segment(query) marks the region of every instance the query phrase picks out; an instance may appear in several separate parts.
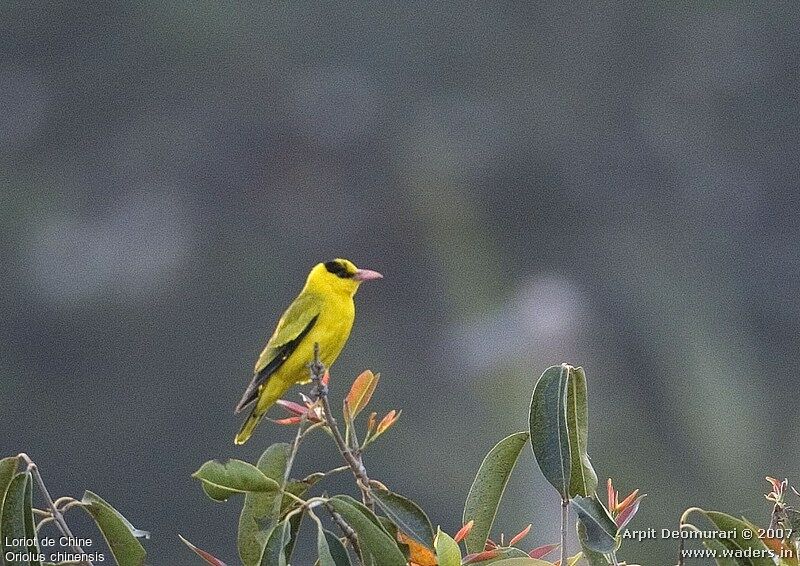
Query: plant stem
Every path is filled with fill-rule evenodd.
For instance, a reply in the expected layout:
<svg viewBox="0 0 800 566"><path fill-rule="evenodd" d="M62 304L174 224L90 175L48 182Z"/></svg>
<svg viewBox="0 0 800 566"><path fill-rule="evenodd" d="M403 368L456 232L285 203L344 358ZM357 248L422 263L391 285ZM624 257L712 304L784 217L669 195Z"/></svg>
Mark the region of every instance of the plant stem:
<svg viewBox="0 0 800 566"><path fill-rule="evenodd" d="M361 553L356 533L340 514L336 512L332 506L326 503L324 506L330 515L333 521L342 532L350 543L359 559L361 558Z"/></svg>
<svg viewBox="0 0 800 566"><path fill-rule="evenodd" d="M331 409L327 393L327 387L322 381L325 371L325 366L319 360L319 343L314 344L314 360L310 367L312 381L316 384L314 394L320 401L323 408L324 418L330 429L341 455L350 467L353 473L362 495L362 501L369 508L374 510L374 502L371 494L370 481L361 455L354 453L344 440Z"/></svg>
<svg viewBox="0 0 800 566"><path fill-rule="evenodd" d="M569 499L563 499L561 503L562 510L561 517L561 557L560 564L566 564L567 550L566 548L567 544L567 529L568 513Z"/></svg>
<svg viewBox="0 0 800 566"><path fill-rule="evenodd" d="M283 479L282 491L285 491L290 475L294 460L298 452L300 442L303 437L304 430L307 423L306 415L304 414L301 418L301 422L299 423L295 438L291 446L290 452L286 462L286 466Z"/></svg>
<svg viewBox="0 0 800 566"><path fill-rule="evenodd" d="M32 475L40 492L44 498L52 515L53 520L58 528L64 536L71 540L75 540L75 536L73 535L62 514L56 506L45 484L36 464L31 459L26 453L19 453L18 458L25 462L27 469ZM84 551L80 546L72 544L70 547L74 554L84 555ZM79 563L93 566L92 562L88 560L84 560Z"/></svg>

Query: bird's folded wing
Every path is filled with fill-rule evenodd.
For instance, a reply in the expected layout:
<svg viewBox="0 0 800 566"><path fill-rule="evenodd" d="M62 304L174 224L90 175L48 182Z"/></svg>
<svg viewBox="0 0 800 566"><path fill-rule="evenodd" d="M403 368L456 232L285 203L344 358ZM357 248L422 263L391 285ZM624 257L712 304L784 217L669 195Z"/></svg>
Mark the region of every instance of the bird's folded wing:
<svg viewBox="0 0 800 566"><path fill-rule="evenodd" d="M319 313L320 304L312 294L298 296L282 316L274 333L259 357L254 368L254 376L237 406L235 412L238 413L255 400L258 396L259 387L285 362L316 323Z"/></svg>

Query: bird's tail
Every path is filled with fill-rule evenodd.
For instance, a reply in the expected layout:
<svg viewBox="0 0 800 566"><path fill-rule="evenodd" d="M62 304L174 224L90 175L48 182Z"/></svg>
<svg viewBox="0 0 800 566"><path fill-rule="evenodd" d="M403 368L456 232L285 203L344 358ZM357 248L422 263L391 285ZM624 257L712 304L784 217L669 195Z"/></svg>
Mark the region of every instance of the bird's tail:
<svg viewBox="0 0 800 566"><path fill-rule="evenodd" d="M234 441L236 445L242 445L250 438L254 430L262 419L269 408L279 399L286 389L281 387L277 383L270 380L264 386L250 414L243 424Z"/></svg>
<svg viewBox="0 0 800 566"><path fill-rule="evenodd" d="M234 441L236 445L243 445L251 436L255 428L263 417L265 413L257 413L255 408L247 418L240 430L237 434Z"/></svg>

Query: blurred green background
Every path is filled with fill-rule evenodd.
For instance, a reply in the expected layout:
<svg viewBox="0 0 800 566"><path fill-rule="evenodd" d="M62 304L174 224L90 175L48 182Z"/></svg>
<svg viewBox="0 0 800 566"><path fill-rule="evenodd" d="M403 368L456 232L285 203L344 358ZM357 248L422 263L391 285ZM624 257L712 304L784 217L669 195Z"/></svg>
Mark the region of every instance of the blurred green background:
<svg viewBox="0 0 800 566"><path fill-rule="evenodd" d="M638 487L649 495L632 527L673 527L685 507L693 504L766 520L765 475L798 477L798 329L800 322L797 200L799 11L795 4L581 2L573 4L516 3L8 2L0 3L0 211L2 454L29 451L54 493L78 495L89 487L117 506L139 527L154 532L147 545L152 565L194 563L178 533L234 564L238 502L212 504L189 476L206 459L225 456L254 460L268 443L289 438L291 431L265 423L244 448L231 443L241 421L232 414L262 344L314 263L341 255L385 274L385 280L361 288L355 332L333 371L333 398L341 398L353 377L366 367L382 373L375 409L403 408L401 422L365 457L371 476L424 504L434 522L452 533L460 524L461 506L483 455L503 435L525 428L531 388L544 367L565 361L586 367L590 391L590 452L601 480L610 475L623 493ZM495 528L512 534L533 521L529 545L556 541L559 508L527 450ZM674 564L676 544L628 542L621 558L651 564ZM321 435L300 458L299 472L338 465L336 450ZM308 538L294 562L310 564Z"/></svg>

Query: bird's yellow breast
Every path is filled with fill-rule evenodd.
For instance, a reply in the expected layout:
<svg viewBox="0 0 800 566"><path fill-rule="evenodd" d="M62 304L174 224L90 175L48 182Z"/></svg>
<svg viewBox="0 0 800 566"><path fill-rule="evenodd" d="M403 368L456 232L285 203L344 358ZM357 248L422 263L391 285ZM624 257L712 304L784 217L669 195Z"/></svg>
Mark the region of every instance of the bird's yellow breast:
<svg viewBox="0 0 800 566"><path fill-rule="evenodd" d="M314 344L318 342L320 350L320 360L328 369L335 362L347 341L353 325L355 314L354 304L352 298L348 296L333 296L319 299L322 301L317 319L313 327L298 345L296 349L269 380L280 383L285 388L294 383L306 383L310 380L309 365L314 360Z"/></svg>

